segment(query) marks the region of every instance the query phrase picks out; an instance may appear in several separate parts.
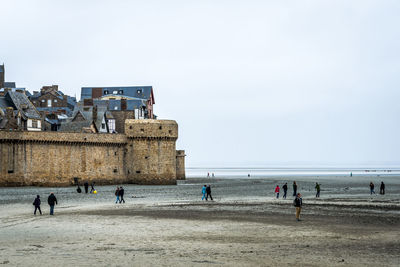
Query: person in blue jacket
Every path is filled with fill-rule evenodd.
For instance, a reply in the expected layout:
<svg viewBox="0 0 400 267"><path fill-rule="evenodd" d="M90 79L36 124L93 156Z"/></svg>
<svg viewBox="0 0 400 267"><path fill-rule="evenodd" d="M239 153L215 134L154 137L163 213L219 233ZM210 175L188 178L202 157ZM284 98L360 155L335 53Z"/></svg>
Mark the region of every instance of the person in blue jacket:
<svg viewBox="0 0 400 267"><path fill-rule="evenodd" d="M202 189L202 196L203 194L202 199L203 201L206 197L206 185L204 185Z"/></svg>

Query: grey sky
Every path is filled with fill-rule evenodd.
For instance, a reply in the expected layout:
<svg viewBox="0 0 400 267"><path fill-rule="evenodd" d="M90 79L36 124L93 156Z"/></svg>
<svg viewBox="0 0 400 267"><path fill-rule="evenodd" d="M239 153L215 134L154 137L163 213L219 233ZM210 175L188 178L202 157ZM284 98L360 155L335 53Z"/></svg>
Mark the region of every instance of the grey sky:
<svg viewBox="0 0 400 267"><path fill-rule="evenodd" d="M36 1L0 0L0 60L6 64L6 79L32 91L44 85L58 84L65 93L79 96L81 86L154 85L156 101L155 112L161 118L176 119L180 127L179 149L187 149L187 166L218 165L278 164L287 162L348 164L371 163L378 164L399 163L400 155L399 99L400 71L400 1L392 1L146 1Z"/></svg>

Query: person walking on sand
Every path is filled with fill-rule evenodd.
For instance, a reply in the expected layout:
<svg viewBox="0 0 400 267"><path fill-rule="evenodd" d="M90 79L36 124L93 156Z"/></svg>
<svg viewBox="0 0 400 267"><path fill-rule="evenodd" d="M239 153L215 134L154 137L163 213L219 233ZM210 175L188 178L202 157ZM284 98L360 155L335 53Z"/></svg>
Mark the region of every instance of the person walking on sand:
<svg viewBox="0 0 400 267"><path fill-rule="evenodd" d="M370 192L371 196L373 194L375 194L374 187L374 185L372 181L370 183Z"/></svg>
<svg viewBox="0 0 400 267"><path fill-rule="evenodd" d="M38 194L33 203L34 207L35 205L34 215L36 215L36 211L39 210L41 216L42 214L40 206L41 204L40 196Z"/></svg>
<svg viewBox="0 0 400 267"><path fill-rule="evenodd" d="M294 199L294 204L296 211L296 220L299 221L300 221L300 214L302 207L302 203L303 205L301 195L299 192L296 196L295 201Z"/></svg>
<svg viewBox="0 0 400 267"><path fill-rule="evenodd" d="M122 203L122 200L124 204L125 202L125 201L123 197L124 195L124 190L122 186L119 188L119 192L117 193L119 193L119 197L120 197L119 203Z"/></svg>
<svg viewBox="0 0 400 267"><path fill-rule="evenodd" d="M293 183L293 196L296 196L297 194L297 185L295 180Z"/></svg>
<svg viewBox="0 0 400 267"><path fill-rule="evenodd" d="M276 198L278 199L279 198L280 188L278 184L275 189Z"/></svg>
<svg viewBox="0 0 400 267"><path fill-rule="evenodd" d="M85 193L87 194L88 193L88 189L89 185L87 181L84 183Z"/></svg>
<svg viewBox="0 0 400 267"><path fill-rule="evenodd" d="M53 192L52 191L48 198L48 203L50 207L50 215L53 215L54 213L54 206L58 204L57 201L57 200Z"/></svg>
<svg viewBox="0 0 400 267"><path fill-rule="evenodd" d="M93 193L95 191L94 184L95 186L95 182L92 182L91 184L91 188L90 193Z"/></svg>
<svg viewBox="0 0 400 267"><path fill-rule="evenodd" d="M206 198L206 202L208 199L209 196L212 202L213 199L211 193L211 187L209 183L206 188L206 195L207 193Z"/></svg>
<svg viewBox="0 0 400 267"><path fill-rule="evenodd" d="M380 187L380 194L384 195L385 193L385 185L383 181L382 180Z"/></svg>
<svg viewBox="0 0 400 267"><path fill-rule="evenodd" d="M317 192L316 194L316 198L319 198L320 196L320 183L319 185L316 181L316 185L315 188Z"/></svg>
<svg viewBox="0 0 400 267"><path fill-rule="evenodd" d="M284 193L283 197L285 200L287 196L287 192L288 188L287 183L285 183L282 188L283 188Z"/></svg>
<svg viewBox="0 0 400 267"><path fill-rule="evenodd" d="M119 188L118 185L115 192L116 200L115 204L117 204L119 201Z"/></svg>
<svg viewBox="0 0 400 267"><path fill-rule="evenodd" d="M202 199L200 200L204 200L206 197L206 186L205 184L202 188Z"/></svg>

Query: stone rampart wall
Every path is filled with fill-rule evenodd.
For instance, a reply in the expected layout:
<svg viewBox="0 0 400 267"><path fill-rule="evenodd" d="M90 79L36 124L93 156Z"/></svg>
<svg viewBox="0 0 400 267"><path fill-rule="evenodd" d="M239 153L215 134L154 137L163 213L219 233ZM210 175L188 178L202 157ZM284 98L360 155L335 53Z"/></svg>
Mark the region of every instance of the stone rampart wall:
<svg viewBox="0 0 400 267"><path fill-rule="evenodd" d="M0 186L22 186L26 185L53 186L65 186L74 184L74 177L78 177L80 183L94 181L98 184L117 184L126 183L149 184L176 184L177 174L177 166L175 142L178 136L178 127L175 121L149 120L127 120L125 124L126 134L61 133L57 132L12 132L0 131Z"/></svg>

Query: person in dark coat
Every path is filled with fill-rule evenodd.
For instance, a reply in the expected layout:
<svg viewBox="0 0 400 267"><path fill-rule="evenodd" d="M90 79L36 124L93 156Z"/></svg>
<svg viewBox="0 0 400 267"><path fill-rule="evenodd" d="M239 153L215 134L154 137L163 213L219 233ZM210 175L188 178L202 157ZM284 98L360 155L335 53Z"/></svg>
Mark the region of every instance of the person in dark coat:
<svg viewBox="0 0 400 267"><path fill-rule="evenodd" d="M82 191L78 183L77 192L79 193L83 192Z"/></svg>
<svg viewBox="0 0 400 267"><path fill-rule="evenodd" d="M87 181L84 183L85 193L87 194L88 193L88 189L89 185Z"/></svg>
<svg viewBox="0 0 400 267"><path fill-rule="evenodd" d="M207 193L206 198L206 202L208 199L209 196L212 201L213 199L211 193L211 188L210 183L208 186L207 184L206 191L206 195Z"/></svg>
<svg viewBox="0 0 400 267"><path fill-rule="evenodd" d="M288 187L286 182L282 187L282 188L284 192L283 198L286 199Z"/></svg>
<svg viewBox="0 0 400 267"><path fill-rule="evenodd" d="M382 180L380 187L380 194L384 195L385 193L385 185L383 181Z"/></svg>
<svg viewBox="0 0 400 267"><path fill-rule="evenodd" d="M125 204L125 201L123 197L124 195L124 190L122 186L121 186L118 192L120 198L119 203L122 203L122 200Z"/></svg>
<svg viewBox="0 0 400 267"><path fill-rule="evenodd" d="M294 202L293 202L296 209L296 220L299 221L300 221L300 214L302 207L302 203L303 205L301 195L302 194L298 193L295 198Z"/></svg>
<svg viewBox="0 0 400 267"><path fill-rule="evenodd" d="M319 198L320 196L320 183L319 185L316 181L316 185L315 188L317 192L316 194L316 198Z"/></svg>
<svg viewBox="0 0 400 267"><path fill-rule="evenodd" d="M54 206L58 204L57 201L57 200L53 192L52 191L48 198L48 203L50 207L50 215L53 215L54 213Z"/></svg>
<svg viewBox="0 0 400 267"><path fill-rule="evenodd" d="M293 183L293 196L296 196L297 194L297 185L295 181Z"/></svg>
<svg viewBox="0 0 400 267"><path fill-rule="evenodd" d="M370 182L370 192L371 196L373 194L375 194L374 187L374 183L372 182Z"/></svg>
<svg viewBox="0 0 400 267"><path fill-rule="evenodd" d="M41 216L42 214L40 206L41 204L40 196L38 194L33 203L34 207L35 205L34 215L36 215L36 211L39 210Z"/></svg>

